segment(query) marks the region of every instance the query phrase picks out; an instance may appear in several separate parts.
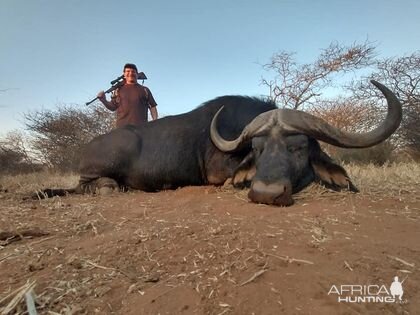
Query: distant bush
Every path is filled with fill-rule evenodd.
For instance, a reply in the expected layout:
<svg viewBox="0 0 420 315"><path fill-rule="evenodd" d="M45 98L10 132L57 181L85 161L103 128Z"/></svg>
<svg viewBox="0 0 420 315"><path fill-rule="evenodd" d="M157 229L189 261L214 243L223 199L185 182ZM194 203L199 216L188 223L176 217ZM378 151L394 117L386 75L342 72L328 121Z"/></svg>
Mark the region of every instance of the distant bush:
<svg viewBox="0 0 420 315"><path fill-rule="evenodd" d="M67 105L63 105L53 110L39 110L25 115L25 124L31 135L31 146L34 151L34 156L44 164L51 168L61 171L77 171L80 157L84 145L97 136L108 132L113 128L115 119L113 114L101 106L85 108L82 109Z"/></svg>
<svg viewBox="0 0 420 315"><path fill-rule="evenodd" d="M4 150L4 148L0 147L0 164L1 166L0 171L0 175L9 175L24 174L39 171L42 169L42 165L30 162L25 161L25 160L19 152Z"/></svg>
<svg viewBox="0 0 420 315"><path fill-rule="evenodd" d="M388 162L392 161L394 157L393 152L395 149L394 145L388 141L386 141L375 146L369 148L359 149L353 149L335 148L331 154L334 159L340 161L344 163L365 164L372 164L380 166Z"/></svg>
<svg viewBox="0 0 420 315"><path fill-rule="evenodd" d="M2 139L0 139L0 175L13 175L38 171L42 169L42 165L38 163L35 159L31 158L30 153L27 149L25 141L25 136L20 132L15 131L9 133Z"/></svg>
<svg viewBox="0 0 420 315"><path fill-rule="evenodd" d="M382 115L372 104L359 102L355 101L351 102L347 99L337 99L323 102L318 104L318 106L311 108L310 112L326 121L330 124L343 130L349 132L358 132L363 133L374 128L378 123L378 116L381 117ZM395 148L395 143L390 139L373 147L361 149L350 149L340 148L326 144L322 144L323 148L336 160L345 163L368 164L381 165L392 160L392 153Z"/></svg>

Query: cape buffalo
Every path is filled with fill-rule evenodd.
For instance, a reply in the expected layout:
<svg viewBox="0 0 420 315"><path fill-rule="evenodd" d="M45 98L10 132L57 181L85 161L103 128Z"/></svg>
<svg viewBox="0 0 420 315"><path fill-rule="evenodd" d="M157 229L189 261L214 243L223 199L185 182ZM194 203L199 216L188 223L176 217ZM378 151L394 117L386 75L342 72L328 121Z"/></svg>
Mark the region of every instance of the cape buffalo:
<svg viewBox="0 0 420 315"><path fill-rule="evenodd" d="M361 148L373 146L387 139L399 126L402 114L401 104L392 92L380 83L371 81L383 94L388 102L388 113L383 122L375 129L366 133L352 133L339 130L317 117L301 111L286 109L277 109L274 103L254 98L235 96L225 96L214 99L187 113L163 118L138 127L128 126L114 130L107 134L95 138L87 145L80 163L80 181L75 189L47 189L43 191L45 196L62 195L69 193L95 192L100 189L125 187L147 191L156 191L190 185L221 185L229 178L235 187L249 187L249 197L252 202L287 206L293 203L292 195L315 180L336 189L346 188L353 191L357 191L343 168L332 161L330 157L321 150L318 140L343 148Z"/></svg>

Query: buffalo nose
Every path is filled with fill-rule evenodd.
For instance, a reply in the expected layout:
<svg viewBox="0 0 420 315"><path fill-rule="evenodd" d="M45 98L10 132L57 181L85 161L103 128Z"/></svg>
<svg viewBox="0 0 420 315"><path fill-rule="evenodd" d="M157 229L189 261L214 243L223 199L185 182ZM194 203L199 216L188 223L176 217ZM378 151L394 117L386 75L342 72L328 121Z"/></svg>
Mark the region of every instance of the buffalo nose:
<svg viewBox="0 0 420 315"><path fill-rule="evenodd" d="M273 205L284 206L288 206L293 204L293 200L291 196L292 188L290 183L275 183L267 184L261 181L257 180L252 183L248 196L253 202Z"/></svg>

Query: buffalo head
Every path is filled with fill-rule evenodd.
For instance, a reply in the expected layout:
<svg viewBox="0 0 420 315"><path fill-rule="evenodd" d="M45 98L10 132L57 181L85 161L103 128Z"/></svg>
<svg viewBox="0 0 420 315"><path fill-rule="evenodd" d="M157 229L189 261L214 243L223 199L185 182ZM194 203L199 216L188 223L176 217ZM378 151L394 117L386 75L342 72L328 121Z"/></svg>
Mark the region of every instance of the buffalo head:
<svg viewBox="0 0 420 315"><path fill-rule="evenodd" d="M337 129L320 118L298 110L282 109L275 109L261 114L251 121L243 130L239 137L233 140L226 140L222 138L217 130L217 118L223 107L213 117L210 130L211 138L216 147L223 152L232 152L240 150L242 146L251 143L252 148L236 169L233 178L233 185L238 186L245 185L251 187L248 196L253 202L286 206L293 204L292 193L300 190L316 179L335 189L347 188L353 191L357 191L343 168L335 163L320 148L318 140L343 148L366 148L377 144L388 138L399 126L402 116L401 104L392 92L381 84L375 81L371 81L384 95L388 104L388 112L384 121L375 129L366 133L352 133Z"/></svg>

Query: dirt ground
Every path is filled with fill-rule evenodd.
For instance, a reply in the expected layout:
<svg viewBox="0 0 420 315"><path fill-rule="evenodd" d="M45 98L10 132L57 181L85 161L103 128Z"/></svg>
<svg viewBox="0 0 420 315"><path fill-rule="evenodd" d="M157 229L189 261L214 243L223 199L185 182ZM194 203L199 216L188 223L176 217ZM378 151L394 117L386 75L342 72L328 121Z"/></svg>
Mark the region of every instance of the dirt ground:
<svg viewBox="0 0 420 315"><path fill-rule="evenodd" d="M420 227L419 223L420 199L418 193L402 193L394 198L359 194L326 192L317 195L305 194L295 196L295 205L285 208L253 204L248 201L244 191L211 187L186 187L181 189L156 193L134 192L116 193L106 196L71 196L38 201L25 200L11 192L0 192L0 271L0 312L9 307L11 314L23 314L27 306L22 297L31 287L38 314L302 314L420 314ZM337 292L344 285L370 286L369 294L382 297L387 294L382 286L388 290L396 275L403 284L404 294L401 301L393 302L339 302ZM341 296L361 296L360 292L345 293Z"/></svg>

